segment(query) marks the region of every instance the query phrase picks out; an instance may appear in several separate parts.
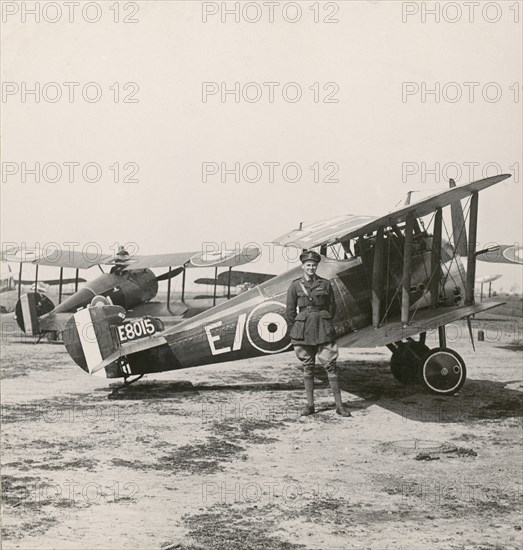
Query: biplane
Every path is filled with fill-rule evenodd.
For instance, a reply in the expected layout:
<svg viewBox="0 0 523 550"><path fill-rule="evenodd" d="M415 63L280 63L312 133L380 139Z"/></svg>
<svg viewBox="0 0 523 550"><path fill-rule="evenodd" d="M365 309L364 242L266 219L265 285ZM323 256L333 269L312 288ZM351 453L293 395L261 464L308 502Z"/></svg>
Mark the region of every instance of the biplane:
<svg viewBox="0 0 523 550"><path fill-rule="evenodd" d="M8 264L7 269L2 271L0 281L0 313L10 313L15 310L16 304L24 290L34 292L51 297L58 293L60 296L72 293L71 288L73 284L77 285L86 280L82 278L74 279L70 278L54 279L47 279L39 280L35 277L36 280L15 278L13 272Z"/></svg>
<svg viewBox="0 0 523 550"><path fill-rule="evenodd" d="M403 384L419 383L430 392L448 396L460 390L466 380L466 366L459 354L447 346L445 325L500 305L490 302L474 304L474 286L477 254L485 252L476 250L479 193L511 176L499 175L446 190L414 203L405 205L381 217L346 215L313 224L305 224L273 241L283 246L319 250L323 257L318 269L318 275L331 280L337 306L334 324L339 345L358 348L387 346L392 353L391 370L394 377ZM124 378L124 387L149 374L290 351L289 327L285 314L286 293L290 283L302 273L298 267L268 280L230 300L165 330L158 330L150 319L128 319L124 307L116 305L84 308L71 317L64 333L64 343L72 359L86 372L111 378ZM442 211L448 206L455 212L452 225L457 236L448 231ZM439 345L431 350L426 344L426 332L438 330ZM466 237L465 219L461 203L464 199L467 210L469 241ZM466 269L459 253L458 246L466 252ZM444 239L444 234L454 240L454 244Z"/></svg>
<svg viewBox="0 0 523 550"><path fill-rule="evenodd" d="M491 298L492 294L492 282L497 280L503 276L500 274L493 275L487 275L481 276L476 278L476 283L480 285L480 301L483 301L484 289L484 285L488 283L488 298Z"/></svg>
<svg viewBox="0 0 523 550"><path fill-rule="evenodd" d="M80 309L97 303L114 305L124 308L128 317L150 317L158 328L175 323L211 307L226 298L230 298L233 279L232 268L252 261L260 255L258 247L247 247L241 250L221 250L217 252L194 252L151 255L131 255L121 246L116 255L105 254L92 257L77 251L60 251L54 250L47 255L43 254L20 263L20 277L23 263L30 262L36 266L36 281L38 281L38 266L60 267L58 306L54 304L49 297L36 291L21 295L19 287L18 300L15 309L15 318L22 331L31 336L57 338L61 335L71 315ZM199 299L191 300L186 294L186 269L212 267L215 271L213 296L205 300ZM63 278L64 267L76 269L75 292L62 301L62 285L70 281ZM79 290L79 269L88 269L97 265L102 272L98 277L85 283ZM172 301L171 280L180 275L183 279L180 300ZM160 281L167 281L167 294L165 302L152 300L157 296ZM223 275L228 276L227 294L221 298L217 294L217 287L227 282ZM5 261L14 261L18 258L13 253L3 255ZM157 275L153 272L155 268L168 268L167 272ZM102 270L103 265L111 267L109 273ZM227 268L226 272L218 274L218 268Z"/></svg>

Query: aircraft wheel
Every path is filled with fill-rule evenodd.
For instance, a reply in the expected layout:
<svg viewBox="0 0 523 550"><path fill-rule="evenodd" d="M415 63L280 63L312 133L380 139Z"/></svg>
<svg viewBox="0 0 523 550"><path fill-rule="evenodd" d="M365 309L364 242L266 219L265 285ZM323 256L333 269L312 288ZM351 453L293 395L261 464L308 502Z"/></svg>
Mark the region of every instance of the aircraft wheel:
<svg viewBox="0 0 523 550"><path fill-rule="evenodd" d="M431 349L422 342L408 341L408 342L399 344L398 348L393 352L390 363L391 372L396 380L405 385L418 384L418 369L421 360Z"/></svg>
<svg viewBox="0 0 523 550"><path fill-rule="evenodd" d="M458 353L453 350L448 348L441 347L430 350L424 357L419 365L418 371L419 381L421 385L432 393L443 395L452 395L461 389L466 379L466 367L464 361Z"/></svg>

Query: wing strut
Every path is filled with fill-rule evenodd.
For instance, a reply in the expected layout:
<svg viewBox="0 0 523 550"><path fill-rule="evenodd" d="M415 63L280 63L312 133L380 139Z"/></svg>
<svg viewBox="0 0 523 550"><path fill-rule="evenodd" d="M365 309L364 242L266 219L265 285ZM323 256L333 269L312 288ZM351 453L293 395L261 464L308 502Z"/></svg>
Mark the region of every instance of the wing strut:
<svg viewBox="0 0 523 550"><path fill-rule="evenodd" d="M60 267L59 289L59 295L58 300L59 304L61 303L62 299L62 294L63 276L63 267Z"/></svg>
<svg viewBox="0 0 523 550"><path fill-rule="evenodd" d="M476 264L476 248L477 232L478 204L479 198L477 190L472 195L470 204L469 223L469 246L467 264L467 275L466 294L465 305L472 305L474 302L474 293Z"/></svg>
<svg viewBox="0 0 523 550"><path fill-rule="evenodd" d="M75 292L79 291L78 290L78 283L79 283L78 279L79 273L79 269L77 268L75 272Z"/></svg>
<svg viewBox="0 0 523 550"><path fill-rule="evenodd" d="M437 308L439 301L439 288L441 276L441 257L442 235L442 209L438 208L435 213L432 248L431 259L431 275L430 286L431 304L433 308Z"/></svg>
<svg viewBox="0 0 523 550"><path fill-rule="evenodd" d="M230 299L231 285L231 278L232 266L229 266L228 273L228 282L227 297L228 301Z"/></svg>
<svg viewBox="0 0 523 550"><path fill-rule="evenodd" d="M411 211L407 216L405 227L404 259L403 266L402 289L401 316L401 322L404 328L408 325L409 318L410 298L411 275L412 257L412 246L414 223L414 214Z"/></svg>
<svg viewBox="0 0 523 550"><path fill-rule="evenodd" d="M213 298L213 306L217 305L216 304L217 283L218 271L218 267L215 267L214 279Z"/></svg>
<svg viewBox="0 0 523 550"><path fill-rule="evenodd" d="M181 301L184 302L185 296L185 292L186 274L186 268L185 265L182 274L182 290Z"/></svg>
<svg viewBox="0 0 523 550"><path fill-rule="evenodd" d="M20 300L21 296L21 290L22 272L23 262L20 262L19 272L18 289L18 300Z"/></svg>
<svg viewBox="0 0 523 550"><path fill-rule="evenodd" d="M445 325L442 325L438 326L439 346L445 348L447 347L446 330L446 329Z"/></svg>
<svg viewBox="0 0 523 550"><path fill-rule="evenodd" d="M39 270L39 266L37 263L35 271L35 277L34 284L35 292L38 292L38 278Z"/></svg>
<svg viewBox="0 0 523 550"><path fill-rule="evenodd" d="M167 310L170 311L170 305L171 287L171 277L168 278L167 291ZM171 266L168 267L168 272L172 271L171 270Z"/></svg>
<svg viewBox="0 0 523 550"><path fill-rule="evenodd" d="M451 210L452 228L454 247L455 251L461 256L463 257L467 256L468 247L467 244L467 234L465 226L465 222L461 202L460 200L451 203ZM456 187L455 180L451 178L449 181L449 187L452 188Z"/></svg>
<svg viewBox="0 0 523 550"><path fill-rule="evenodd" d="M379 328L381 313L380 309L382 297L382 286L383 264L383 240L384 230L383 225L377 228L375 244L372 283L372 312L373 324L375 328Z"/></svg>

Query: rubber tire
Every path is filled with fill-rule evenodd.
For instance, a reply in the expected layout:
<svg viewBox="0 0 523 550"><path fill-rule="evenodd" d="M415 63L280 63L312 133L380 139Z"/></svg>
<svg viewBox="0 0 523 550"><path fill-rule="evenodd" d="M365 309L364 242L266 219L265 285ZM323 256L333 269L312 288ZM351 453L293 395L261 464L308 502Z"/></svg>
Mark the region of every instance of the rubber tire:
<svg viewBox="0 0 523 550"><path fill-rule="evenodd" d="M452 395L458 392L463 386L466 380L467 372L465 363L462 357L455 351L449 348L440 347L431 349L424 357L418 367L418 380L422 387L431 393L439 395ZM432 356L439 352L443 352L446 354L453 356L460 366L462 373L461 377L457 383L450 388L446 389L445 388L439 389L426 378L426 371L427 363Z"/></svg>
<svg viewBox="0 0 523 550"><path fill-rule="evenodd" d="M409 341L401 345L393 352L390 362L390 366L392 374L396 380L405 385L419 384L418 373L418 369L421 359L426 356L430 349L429 347L422 343L414 341Z"/></svg>

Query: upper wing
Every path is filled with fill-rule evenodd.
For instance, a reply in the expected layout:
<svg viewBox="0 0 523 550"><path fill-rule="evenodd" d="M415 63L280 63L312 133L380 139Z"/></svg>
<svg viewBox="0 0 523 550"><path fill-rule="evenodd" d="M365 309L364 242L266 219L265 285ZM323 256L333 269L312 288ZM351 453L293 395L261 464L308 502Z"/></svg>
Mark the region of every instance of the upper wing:
<svg viewBox="0 0 523 550"><path fill-rule="evenodd" d="M58 248L54 248L46 253L45 249L41 250L35 249L29 250L16 247L12 247L2 254L2 261L17 263L30 263L36 265L81 269L87 269L95 265L105 264L113 258L113 255L104 254L91 250L90 252L86 251L62 250Z"/></svg>
<svg viewBox="0 0 523 550"><path fill-rule="evenodd" d="M404 328L400 320L390 321L377 329L372 326L369 326L357 331L344 336L337 341L340 346L347 347L369 348L382 346L405 339L410 336L435 329L441 326L463 318L498 306L504 303L490 301L468 306L462 306L433 310L421 310L417 312L416 319Z"/></svg>
<svg viewBox="0 0 523 550"><path fill-rule="evenodd" d="M217 252L203 252L193 255L190 260L190 264L186 267L232 267L242 265L252 261L260 255L261 251L259 248L254 246L255 247L246 247L241 250L221 250Z"/></svg>
<svg viewBox="0 0 523 550"><path fill-rule="evenodd" d="M71 284L78 282L79 283L83 283L87 280L79 277L78 279L74 278L63 278L62 280L58 279L46 279L39 281L50 286L59 286L60 284L64 285ZM35 281L33 280L22 280L17 282L16 280L17 284L28 285L33 285Z"/></svg>
<svg viewBox="0 0 523 550"><path fill-rule="evenodd" d="M195 256L198 252L183 252L181 253L173 253L149 255L132 255L126 262L126 266L132 269L157 268L181 266L190 261L191 257ZM116 263L112 257L112 263Z"/></svg>
<svg viewBox="0 0 523 550"><path fill-rule="evenodd" d="M241 250L226 250L215 253L189 252L148 255L136 255L120 260L113 254L106 254L98 253L94 250L90 251L77 251L54 249L46 255L38 251L23 251L13 248L2 254L2 261L29 263L39 265L81 269L87 269L96 265L121 265L133 269L156 268L181 266L192 267L232 267L242 265L256 259L262 251L257 247L247 247Z"/></svg>
<svg viewBox="0 0 523 550"><path fill-rule="evenodd" d="M523 247L516 244L514 245L501 245L494 250L483 252L477 255L477 259L486 262L496 263L523 264Z"/></svg>
<svg viewBox="0 0 523 550"><path fill-rule="evenodd" d="M281 236L272 242L285 246L293 246L303 249L307 249L326 244L331 244L336 242L344 236L348 235L360 228L368 225L379 218L374 216L346 214L348 215L339 216L317 222L305 223L300 224L300 228L292 231Z"/></svg>
<svg viewBox="0 0 523 550"><path fill-rule="evenodd" d="M465 198L472 193L485 189L510 177L510 174L502 174L446 190L412 204L404 206L378 218L370 216L342 216L316 223L304 224L299 228L276 239L272 242L285 246L294 246L298 248L311 248L323 245L333 244L340 241L357 237L374 232L377 228L391 226L405 221L408 215L412 213L419 218L427 215L438 209Z"/></svg>
<svg viewBox="0 0 523 550"><path fill-rule="evenodd" d="M135 256L131 256L125 265L133 269L184 266L188 268L205 267L232 267L242 265L252 261L260 255L261 250L257 247L246 247L241 250L221 250L217 252L194 252Z"/></svg>
<svg viewBox="0 0 523 550"><path fill-rule="evenodd" d="M502 277L502 275L500 274L496 274L494 275L490 275L480 276L475 278L475 283L478 284L483 284L487 283L492 282Z"/></svg>

